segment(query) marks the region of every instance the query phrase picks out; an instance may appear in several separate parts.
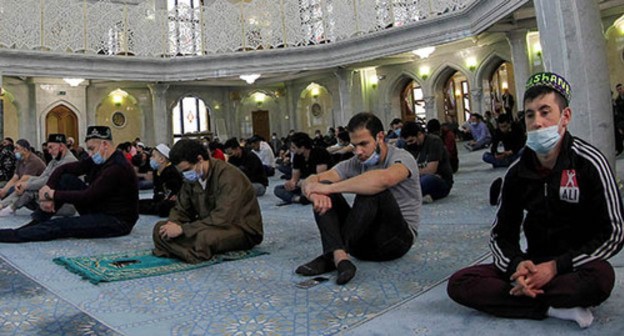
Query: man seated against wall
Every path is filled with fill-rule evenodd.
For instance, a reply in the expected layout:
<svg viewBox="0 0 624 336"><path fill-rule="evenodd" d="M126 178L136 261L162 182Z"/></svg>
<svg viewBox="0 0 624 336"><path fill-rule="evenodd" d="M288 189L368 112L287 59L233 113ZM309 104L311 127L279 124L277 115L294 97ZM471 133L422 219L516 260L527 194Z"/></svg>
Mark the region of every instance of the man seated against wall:
<svg viewBox="0 0 624 336"><path fill-rule="evenodd" d="M261 243L263 236L263 227L261 214L255 191L250 182L240 170L224 161L211 158L207 150L200 142L189 139L182 139L175 144L170 152L170 160L182 173L185 180L178 196L176 204L169 214L168 220L156 223L153 232L154 248L153 253L158 256L178 258L189 263L197 263L211 259L213 255L234 250L245 250Z"/></svg>
<svg viewBox="0 0 624 336"><path fill-rule="evenodd" d="M623 206L619 190L609 163L600 151L588 143L571 135L568 130L572 115L570 105L571 87L563 77L553 73L538 73L529 78L523 100L527 133L526 147L520 158L511 165L504 177L498 209L491 231L490 245L493 255L493 263L472 266L455 273L448 282L448 293L451 298L461 304L497 316L511 318L543 319L550 317L576 321L581 328L589 327L593 320L593 313L587 308L599 305L609 297L615 282L614 268L606 261L621 250L624 241ZM526 251L520 245L521 231L526 239Z"/></svg>
<svg viewBox="0 0 624 336"><path fill-rule="evenodd" d="M304 179L313 174L319 174L327 170L331 164L331 158L328 152L323 148L313 147L313 142L307 133L297 132L292 135L290 151L294 154L292 164L291 178L282 185L275 186L274 194L283 201L276 205L279 206L286 205L294 203L309 204L309 200L302 194L301 185Z"/></svg>
<svg viewBox="0 0 624 336"><path fill-rule="evenodd" d="M66 139L64 134L49 134L47 144L47 151L53 157L45 169L39 176L27 176L19 180L15 185L15 191L5 199L0 202L0 217L13 215L17 209L25 207L33 211L39 208L38 199L39 191L47 182L53 172L60 166L64 164L77 161L75 157L66 146ZM57 213L57 215L64 216L71 216L75 214L75 208L69 204L65 204Z"/></svg>
<svg viewBox="0 0 624 336"><path fill-rule="evenodd" d="M19 139L14 146L14 153L16 161L15 171L11 179L7 182L5 186L0 189L0 199L4 200L0 204L0 208L2 208L13 202L13 199L4 202L5 199L15 191L15 188L18 183L27 181L30 176L38 176L42 174L46 167L45 162L32 151L30 143L25 139Z"/></svg>
<svg viewBox="0 0 624 336"><path fill-rule="evenodd" d="M91 126L87 128L86 142L87 150L90 154L90 159L76 161L57 167L48 180L46 185L39 190L39 200L40 208L33 212L29 223L17 229L8 229L0 230L0 242L19 243L33 241L44 241L63 238L97 238L123 236L129 234L138 219L138 197L137 178L130 164L121 152L115 149L110 128L105 126ZM52 218L61 207L67 203L74 205L80 216ZM85 183L79 177L84 176Z"/></svg>
<svg viewBox="0 0 624 336"><path fill-rule="evenodd" d="M431 203L435 200L447 197L453 187L453 174L448 153L442 141L437 135L431 134L426 134L421 125L415 122L406 122L402 129L401 136L406 141L406 148L416 159L418 165L421 190L423 197L423 203Z"/></svg>
<svg viewBox="0 0 624 336"><path fill-rule="evenodd" d="M476 113L471 113L469 120L469 131L473 139L468 141L464 144L465 148L471 151L479 150L485 148L490 145L491 139L491 134L481 115Z"/></svg>
<svg viewBox="0 0 624 336"><path fill-rule="evenodd" d="M492 164L494 168L503 167L507 167L521 155L526 141L524 133L521 129L514 124L509 114L500 114L497 120L497 128L492 139L491 147L489 152L485 152L483 156L483 161Z"/></svg>
<svg viewBox="0 0 624 336"><path fill-rule="evenodd" d="M14 143L12 138L7 137L2 140L2 142L0 145L0 188L4 187L8 182L14 175L16 163L15 155L14 150Z"/></svg>
<svg viewBox="0 0 624 336"><path fill-rule="evenodd" d="M148 190L153 189L154 185L153 180L153 171L150 165L150 153L146 150L146 146L140 141L136 147L137 153L132 157L131 162L137 176L138 180L138 185L140 190Z"/></svg>
<svg viewBox="0 0 624 336"><path fill-rule="evenodd" d="M267 176L270 177L275 175L275 156L270 146L260 135L255 135L248 139L247 143L251 146L253 153L257 155L260 159L264 167Z"/></svg>
<svg viewBox="0 0 624 336"><path fill-rule="evenodd" d="M320 232L323 251L320 256L305 264L298 267L295 273L306 276L312 276L338 270L336 284L343 285L350 281L356 273L356 267L349 259L350 255L359 259L373 261L385 261L399 258L409 251L415 239L420 217L421 195L417 164L412 155L406 151L387 144L382 122L373 113L359 113L351 118L347 127L352 142L355 148L355 157L339 163L330 170L308 177L303 184L304 195L314 204L315 220ZM342 194L351 193L356 195L352 208Z"/></svg>
<svg viewBox="0 0 624 336"><path fill-rule="evenodd" d="M265 194L266 188L269 184L264 167L258 156L243 148L241 146L236 138L230 138L224 144L226 153L229 157L228 162L238 168L247 176L256 192L256 196L261 196Z"/></svg>
<svg viewBox="0 0 624 336"><path fill-rule="evenodd" d="M182 185L182 177L179 171L170 163L169 156L170 151L169 147L164 144L159 144L152 150L149 162L150 166L153 171L153 195L152 199L143 199L139 200L139 214L156 215L160 217L168 217L170 211L176 203L177 197Z"/></svg>

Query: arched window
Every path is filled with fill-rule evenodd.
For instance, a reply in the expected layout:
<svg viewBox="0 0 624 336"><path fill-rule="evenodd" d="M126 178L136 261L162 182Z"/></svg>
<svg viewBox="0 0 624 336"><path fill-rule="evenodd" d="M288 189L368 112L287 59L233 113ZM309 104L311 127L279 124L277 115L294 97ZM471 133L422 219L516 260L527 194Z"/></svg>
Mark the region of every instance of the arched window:
<svg viewBox="0 0 624 336"><path fill-rule="evenodd" d="M416 81L412 81L407 84L403 91L401 95L402 103L401 105L402 109L402 119L405 121L414 121L417 119L422 121L426 121L426 114L424 96L422 88Z"/></svg>
<svg viewBox="0 0 624 336"><path fill-rule="evenodd" d="M173 55L201 55L201 40L200 11L199 7L203 5L203 0L167 0L167 8L169 12L168 20L169 28L169 53Z"/></svg>
<svg viewBox="0 0 624 336"><path fill-rule="evenodd" d="M210 131L210 127L209 112L202 100L196 97L183 97L173 109L172 117L174 142L186 135L200 133L206 133Z"/></svg>

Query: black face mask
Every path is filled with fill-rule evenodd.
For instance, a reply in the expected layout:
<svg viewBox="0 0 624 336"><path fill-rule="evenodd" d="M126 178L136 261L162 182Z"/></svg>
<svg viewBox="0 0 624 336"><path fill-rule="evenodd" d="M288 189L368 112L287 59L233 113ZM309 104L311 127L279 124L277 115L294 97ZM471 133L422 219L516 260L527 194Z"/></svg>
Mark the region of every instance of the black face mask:
<svg viewBox="0 0 624 336"><path fill-rule="evenodd" d="M413 153L418 153L420 150L420 146L416 143L412 143L414 144L407 144L405 147L406 150Z"/></svg>

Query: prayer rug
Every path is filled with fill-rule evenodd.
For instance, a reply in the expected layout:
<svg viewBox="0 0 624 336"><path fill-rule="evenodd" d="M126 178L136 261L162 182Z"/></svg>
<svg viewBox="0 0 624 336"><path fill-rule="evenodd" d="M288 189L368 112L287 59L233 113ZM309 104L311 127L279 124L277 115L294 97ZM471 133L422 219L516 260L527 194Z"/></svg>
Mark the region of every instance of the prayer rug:
<svg viewBox="0 0 624 336"><path fill-rule="evenodd" d="M253 249L251 250L233 251L217 255L211 259L202 263L194 264L185 263L178 259L158 257L153 255L151 250L143 250L128 252L85 257L60 257L52 259L54 262L65 267L70 271L79 275L95 284L102 282L120 281L159 275L195 269L229 261L244 259L262 255L268 253Z"/></svg>

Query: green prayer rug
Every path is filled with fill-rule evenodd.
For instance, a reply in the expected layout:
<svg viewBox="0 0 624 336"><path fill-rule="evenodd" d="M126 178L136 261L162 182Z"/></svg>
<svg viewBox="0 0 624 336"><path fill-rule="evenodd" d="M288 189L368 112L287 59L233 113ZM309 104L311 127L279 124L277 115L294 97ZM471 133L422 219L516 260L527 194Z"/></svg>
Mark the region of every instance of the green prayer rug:
<svg viewBox="0 0 624 336"><path fill-rule="evenodd" d="M53 259L54 262L65 267L70 271L79 275L95 284L102 282L120 281L145 277L161 275L170 273L190 270L208 266L224 262L244 259L266 254L268 253L251 248L251 250L233 251L222 254L215 255L212 259L198 264L188 264L178 259L153 256L151 250L144 250L87 257L60 257Z"/></svg>

